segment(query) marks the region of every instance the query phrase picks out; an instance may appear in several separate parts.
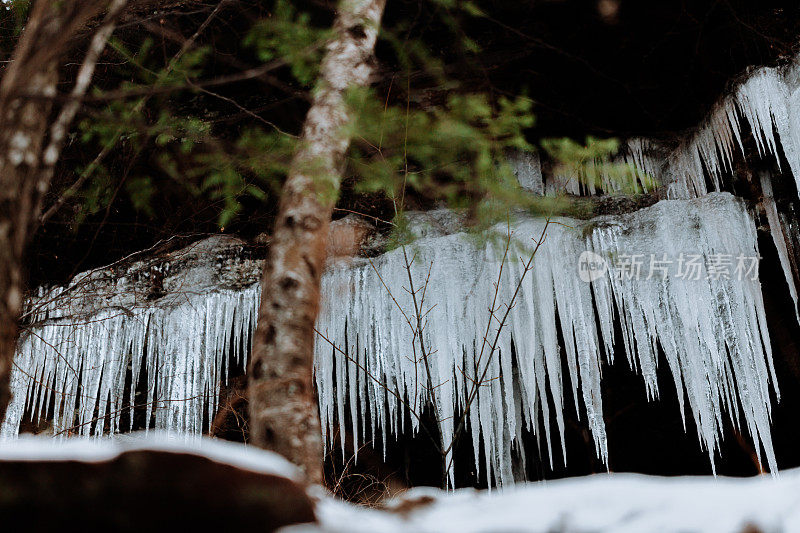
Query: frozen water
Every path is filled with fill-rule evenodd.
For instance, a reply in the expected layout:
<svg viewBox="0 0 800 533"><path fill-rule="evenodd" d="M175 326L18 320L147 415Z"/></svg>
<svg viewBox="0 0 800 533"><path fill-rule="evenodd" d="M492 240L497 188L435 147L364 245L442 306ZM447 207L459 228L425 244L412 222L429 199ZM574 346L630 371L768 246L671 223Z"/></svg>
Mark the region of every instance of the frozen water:
<svg viewBox="0 0 800 533"><path fill-rule="evenodd" d="M216 413L220 386L226 380L230 359L246 365L250 336L255 326L259 297L258 262L235 259L242 243L223 237L204 240L169 256L166 260L137 263L127 269L111 268L79 275L68 287L43 291L28 303L28 322L19 340L12 377L13 398L2 426L2 436L17 435L26 407L36 419L45 417L49 405L53 403L53 435L99 435L132 429L120 427L124 403L133 393L141 375L146 374L146 421L154 417L156 428L198 434L202 433L204 416L209 420ZM157 285L151 280L160 278L164 294L147 294ZM130 375L130 388L126 390L126 378ZM234 279L243 286L230 284Z"/></svg>
<svg viewBox="0 0 800 533"><path fill-rule="evenodd" d="M316 350L316 375L323 426L330 445L335 431L350 431L360 443L379 432L384 436L420 430L418 417L426 401L433 401L445 449L456 434L466 405L464 438L473 439L476 467L501 484L515 481L512 449L521 450L523 428L534 431L550 464L565 460L563 411L568 400L577 406L593 436L598 458L608 460L601 390L602 367L618 346L642 377L647 397L658 398L657 366L664 361L676 387L682 414L687 412L713 464L725 416L751 436L772 472L776 468L770 433L770 385L776 389L757 268L745 279L705 276L700 279L679 279L673 263L670 277L648 276L646 261L638 277L615 270L623 256L668 257L676 264L683 254L696 254L705 263L718 255L757 257L755 225L740 200L719 192L695 200L666 200L630 215L597 218L586 223L562 218L549 224L529 272L524 261L545 229L545 219L526 219L515 222L508 259L503 261L505 227L496 227L496 237L483 241L462 233L432 232L412 245L374 258L333 263L324 276L318 330L338 348L319 337ZM133 387L146 372L148 420L152 413L157 428L198 435L215 410L230 358L244 362L257 315L259 261L226 260L226 247L200 244L189 258L79 276L68 288L43 291L29 303L31 325L20 340L13 375L14 398L3 426L3 435L16 435L25 410L40 418L53 401L53 434L98 435L130 430L120 427L128 373ZM589 283L578 272L581 256L591 250L607 269L594 272ZM152 277L162 272L164 295L149 299L140 293L153 284L142 282L143 272ZM405 260L409 261L417 304L414 308ZM614 338L614 317L621 319L622 338ZM422 343L414 331L418 316L423 327ZM405 427L405 411L410 412L411 427ZM248 283L233 287L231 278ZM497 326L509 311L503 329Z"/></svg>
<svg viewBox="0 0 800 533"><path fill-rule="evenodd" d="M551 464L557 447L564 458L563 411L565 400L581 404L600 459L608 459L600 384L603 359L612 360L614 345L623 345L629 364L641 374L648 397L658 398L657 370L660 349L676 387L681 408L689 414L713 465L725 416L751 435L772 472L776 468L770 433L770 382L776 387L758 275L735 276L736 260L753 259L747 267L757 268L756 227L742 203L729 195L717 193L695 200L667 200L630 215L598 218L586 224L564 218L548 226L545 242L521 285L525 256L547 223L543 220L523 220L513 226L512 260L503 263L503 246L496 241L480 245L462 233L419 240L406 251L396 250L369 261L331 268L324 276L322 308L317 328L332 344L320 339L316 349L317 380L323 424L329 440L336 430L346 430L340 407L349 403L354 434L364 440L364 426L398 432L403 407L419 414L426 399L433 400L445 448L452 439L464 406L475 396L466 418L474 444L476 469L484 468L500 483L512 482L512 449L520 446L523 426L543 435ZM588 249L614 267L624 255L673 260L666 276L650 276L646 260L638 277L612 267L588 284L578 274L579 259ZM703 266L723 255L731 261L728 277L703 270L700 279L679 279L680 260L691 255L702 259ZM424 355L415 334L417 314L423 317ZM410 271L419 304L414 308L405 257L413 258ZM620 315L624 338L614 338L614 313ZM497 333L504 306L512 304L507 325ZM567 365L562 369L558 334L564 339ZM552 417L559 435L548 434ZM419 431L419 421L412 416L412 430ZM488 309L498 309L491 322ZM369 409L354 399L368 400Z"/></svg>

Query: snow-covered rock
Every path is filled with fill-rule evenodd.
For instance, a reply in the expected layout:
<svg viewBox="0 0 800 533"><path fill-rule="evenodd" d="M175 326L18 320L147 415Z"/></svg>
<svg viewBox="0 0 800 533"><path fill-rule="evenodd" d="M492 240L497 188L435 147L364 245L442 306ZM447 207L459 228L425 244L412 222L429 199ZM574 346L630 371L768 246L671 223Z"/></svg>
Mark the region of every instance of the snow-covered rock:
<svg viewBox="0 0 800 533"><path fill-rule="evenodd" d="M6 528L23 527L27 530L94 530L129 531L172 530L271 531L281 526L315 520L313 503L297 470L279 455L241 445L205 439L186 440L186 436L153 434L115 439L73 439L59 440L31 437L0 443L0 515Z"/></svg>

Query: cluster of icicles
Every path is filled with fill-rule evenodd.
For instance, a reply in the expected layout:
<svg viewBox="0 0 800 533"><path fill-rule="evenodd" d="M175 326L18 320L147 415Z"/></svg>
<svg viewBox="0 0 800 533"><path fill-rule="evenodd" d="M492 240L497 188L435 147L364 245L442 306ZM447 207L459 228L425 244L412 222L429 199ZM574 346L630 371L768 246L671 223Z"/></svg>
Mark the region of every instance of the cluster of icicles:
<svg viewBox="0 0 800 533"><path fill-rule="evenodd" d="M800 61L796 60L785 67L766 67L755 70L729 95L717 102L702 125L674 149L648 139L638 138L628 140L621 160L630 164L641 181L640 186L649 181L645 177L652 178L665 189L664 196L668 198L691 198L701 196L709 192L708 182L713 190L721 190L724 177L733 172L734 153L737 149L745 156L743 138L747 133L753 136L760 156L772 156L781 165L779 154L782 150L789 167L794 179L800 191ZM543 177L537 161L533 161L524 172L523 185L532 190L548 192L563 190L573 195L620 192L620 181L612 176L602 175L598 183L584 183L572 176L558 175Z"/></svg>
<svg viewBox="0 0 800 533"><path fill-rule="evenodd" d="M564 457L564 407L571 400L589 424L599 458L608 459L600 383L602 361L612 362L615 346L621 346L630 365L641 374L649 397L658 397L656 369L661 349L673 378L683 416L688 412L713 465L725 417L750 435L772 471L777 470L770 435L770 389L777 392L759 282L757 278L683 280L675 277L631 280L610 271L588 283L578 277L579 256L589 249L611 262L622 253L677 258L680 254L758 256L755 225L742 203L725 193L707 194L705 172L716 188L730 168L736 146L742 147L742 123L747 121L763 154L783 152L796 179L800 179L800 115L796 70L761 69L753 74L735 93L716 107L707 124L691 139L664 157L645 141L630 141L628 159L643 173L658 179L670 199L633 214L582 223L565 219L549 225L545 242L521 285L523 257L543 230L544 220L519 220L513 227L512 260L504 262L496 240L481 244L461 233L422 239L409 248L411 277L417 287L426 286L423 336L425 355L406 319L414 314L405 257L399 249L369 261L332 265L323 277L322 304L316 347L316 376L324 431L330 444L336 431L351 431L355 442L420 430L418 416L426 399L432 399L445 449L453 437L464 412L466 437L472 438L476 465L486 477L505 484L515 479L512 455L521 456L523 428L534 432L550 464ZM240 290L206 290L182 296L168 305L118 306L112 302L79 320L56 305L43 307L19 343L13 376L14 399L1 429L4 436L16 435L24 414L53 417L54 434L100 435L122 431L120 414L141 376L147 376L147 418L158 428L197 434L214 414L230 357L245 359L260 297L256 284ZM514 303L493 350L482 345L486 331L498 328L487 312L496 296L500 305ZM546 194L538 165L522 161L521 181ZM771 199L771 182L764 178L765 204L770 225L783 223ZM782 264L790 280L788 251L775 238ZM615 338L614 319L619 319L623 338Z"/></svg>
<svg viewBox="0 0 800 533"><path fill-rule="evenodd" d="M579 258L587 249L606 259L608 266L624 253L678 259L683 253L709 257L717 253L746 258L757 257L756 228L742 203L727 193L714 193L696 200L666 200L630 215L594 219L589 227L565 218L549 225L545 244L536 253L533 266L521 283L525 257L544 228L545 220L519 221L513 228L511 260L503 261L504 248L496 243L479 246L462 234L426 238L414 243L405 254L399 249L359 265L334 266L325 274L319 330L329 341L317 341L316 368L322 418L328 436L351 430L356 442L371 436L418 431L423 400L432 397L445 450L465 411L477 467L502 484L514 481L512 450L524 450L523 427L537 434L552 466L557 445L565 462L563 405L569 395L578 410L582 403L599 458L607 459L601 388L601 361L613 362L614 344L622 343L630 366L640 372L650 399L659 396L656 374L659 346L663 349L683 413L685 397L702 445L713 463L725 416L762 446L770 469L776 469L770 434L770 384L775 380L759 281L751 276L698 280L648 275L646 264L641 277L615 273L614 268L589 283L578 275ZM513 307L494 351L481 344L488 327L489 343L493 343L506 304ZM424 317L422 352L415 334L418 315ZM622 324L622 339L614 337L615 312ZM567 365L563 370L558 338L563 338ZM411 256L412 292L406 261ZM494 319L488 314L493 305L498 310ZM558 433L551 436L551 417ZM411 412L411 427L404 427Z"/></svg>
<svg viewBox="0 0 800 533"><path fill-rule="evenodd" d="M626 160L664 185L666 198L689 198L702 196L708 192L707 182L711 184L713 190L721 191L724 178L733 172L734 153L737 149L745 156L744 135L749 133L755 141L759 157L772 157L781 172L792 174L797 190L800 194L800 61L796 60L784 67L768 67L754 70L734 92L717 103L702 126L675 149L664 155L664 149L644 139L629 140ZM773 174L762 171L758 177L762 193L762 201L772 238L797 312L798 308L797 284L800 273L792 261L792 234L797 232L790 222L778 212L773 194ZM781 151L789 168L782 168Z"/></svg>
<svg viewBox="0 0 800 533"><path fill-rule="evenodd" d="M780 166L779 148L783 152L800 191L800 65L796 63L784 68L762 68L755 71L729 96L717 103L703 126L664 159L647 156L654 147L642 139L630 144L632 161L667 186L667 198L689 198L708 193L705 176L710 176L714 190L720 190L723 177L732 172L734 152L738 147L744 156L743 133L748 130L742 127L745 122L756 142L759 156L772 155Z"/></svg>
<svg viewBox="0 0 800 533"><path fill-rule="evenodd" d="M733 173L734 154L737 150L746 157L744 137L751 134L760 157L768 157L775 161L780 172L793 175L796 189L800 194L800 57L783 67L767 67L756 69L729 95L718 101L702 125L674 149L648 139L629 139L620 159L632 167L638 187L645 191L653 181L661 187L663 197L673 199L701 197L709 192L709 183L714 191L722 191L724 178ZM773 241L800 322L797 285L800 280L800 267L791 259L798 252L792 248L799 231L788 219L778 211L773 193L774 174L762 171L757 177L762 193L762 202ZM576 195L620 192L621 182L608 175L601 175L599 183L583 183L574 176L560 175L544 176L537 155L519 157L514 162L521 185L531 191L548 194L563 191ZM790 168L782 168L784 159Z"/></svg>
<svg viewBox="0 0 800 533"><path fill-rule="evenodd" d="M52 433L59 436L113 434L132 430L134 417L128 415L129 427L121 427L122 416L127 412L142 376L146 377L145 420L153 423L155 428L198 436L217 411L221 383L225 382L231 358L245 365L258 308L259 287L255 285L240 291L228 290L174 294L158 305L147 302L135 305L119 305L130 295L113 296L88 315L84 315L81 303L64 306L71 299L61 288L40 295L33 322L43 322L26 329L19 340L12 377L13 397L0 433L4 437L16 435L27 412L35 421L52 418ZM113 286L106 289L104 296L114 293Z"/></svg>
<svg viewBox="0 0 800 533"><path fill-rule="evenodd" d="M722 181L733 172L734 151L745 153L743 138L752 134L760 157L773 157L781 171L790 171L800 192L800 62L785 67L755 69L735 91L716 105L703 125L676 148L671 150L645 139L631 139L623 156L644 190L655 179L669 200L584 236L561 226L548 228L549 246L542 247L520 295L488 370L489 381L481 385L466 414L478 468L481 458L487 475L500 482L513 481L512 450L522 450L521 431L523 425L545 439L548 460L554 461L549 420L554 415L563 454L562 375L556 327L565 341L569 375L576 407L579 390L599 457L607 459L599 384L601 352L610 360L615 342L622 342L630 364L641 372L649 395L657 395L655 372L658 346L663 350L675 382L682 413L685 393L701 441L713 464L724 412L738 429L741 420L773 473L776 469L770 434L769 382L777 392L759 282L742 280L738 285L722 280L687 284L677 279L626 281L608 275L584 285L574 276L579 252L590 249L606 257L618 250L659 256L699 248L704 254L757 249L754 222L739 203L708 191L722 189ZM317 343L318 381L324 424L330 438L337 420L342 432L347 422L357 439L380 427L382 435L406 431L403 409L419 413L421 399L432 389L444 447L452 438L475 383L475 356L481 352L498 263L496 252L474 249L462 235L418 242L419 256L411 267L419 285L430 274L428 300L436 304L426 317L424 336L433 353L425 370L418 350L410 348L416 338L399 307L408 315L410 301L398 306L394 299L408 296L408 276L403 257L394 251L369 265L331 270L324 288L327 303L319 322L327 337L342 343L334 349L327 341ZM575 195L618 192L618 182L611 176L601 176L600 183L583 183L573 176L543 175L537 156L518 156L512 161L522 186L538 195L564 191ZM797 310L798 294L791 235L796 231L776 207L771 173L759 174L762 202L782 269ZM508 300L521 273L518 264L509 268L500 294ZM515 226L515 240L536 235L543 221ZM612 321L616 310L623 326L623 339L614 339ZM781 168L781 152L790 168ZM420 421L411 415L412 430ZM340 378L334 388L332 373ZM383 290L384 300L374 299Z"/></svg>

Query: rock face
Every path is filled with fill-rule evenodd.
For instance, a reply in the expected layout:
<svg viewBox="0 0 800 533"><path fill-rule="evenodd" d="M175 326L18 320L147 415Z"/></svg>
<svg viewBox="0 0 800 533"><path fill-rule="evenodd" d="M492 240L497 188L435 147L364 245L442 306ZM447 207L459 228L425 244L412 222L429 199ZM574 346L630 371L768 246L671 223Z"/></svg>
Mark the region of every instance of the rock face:
<svg viewBox="0 0 800 533"><path fill-rule="evenodd" d="M7 528L12 524L24 525L26 529L39 531L73 529L140 532L154 530L272 531L286 525L315 521L314 505L290 464L276 455L243 446L206 442L201 445L181 445L157 437L127 444L76 442L68 443L28 439L0 447L0 513Z"/></svg>
<svg viewBox="0 0 800 533"><path fill-rule="evenodd" d="M369 246L375 247L376 228L361 217L351 214L330 223L327 247L328 260L335 260L346 259L364 254Z"/></svg>

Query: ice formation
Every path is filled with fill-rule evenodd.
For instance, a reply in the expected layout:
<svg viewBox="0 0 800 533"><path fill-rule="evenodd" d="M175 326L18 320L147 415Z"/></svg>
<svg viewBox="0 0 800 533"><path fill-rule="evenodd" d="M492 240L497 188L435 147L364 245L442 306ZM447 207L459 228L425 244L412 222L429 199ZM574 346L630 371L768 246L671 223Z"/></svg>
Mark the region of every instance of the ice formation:
<svg viewBox="0 0 800 533"><path fill-rule="evenodd" d="M557 167L548 172L543 171L541 158L537 152L513 152L509 154L509 161L521 187L525 190L538 195L554 195L565 193L577 196L603 194L630 193L632 188L641 192L650 192L652 177L659 174L661 161L651 154L652 145L645 139L630 139L624 146L619 156L609 161L610 165L591 162L586 162L587 167L594 164L593 171L598 174L597 182L585 180L573 174L573 170ZM620 174L620 167L614 168L614 164L627 164L632 175L624 179Z"/></svg>
<svg viewBox="0 0 800 533"><path fill-rule="evenodd" d="M725 176L732 172L735 150L744 153L744 136L750 134L755 140L758 153L761 157L771 156L781 165L781 155L785 156L797 187L800 192L800 59L785 67L766 67L755 70L729 95L720 100L713 108L702 125L676 147L671 149L652 140L636 138L628 140L621 151L620 160L631 164L638 172L656 179L664 188L666 198L690 198L702 196L711 190L721 191ZM543 176L537 158L527 164L537 164L537 170L528 172L545 183L534 187L523 184L529 190L542 189L549 193L564 192L577 195L616 192L615 180L604 176L599 190L591 184L582 184L573 176ZM526 175L525 180L533 179Z"/></svg>
<svg viewBox="0 0 800 533"><path fill-rule="evenodd" d="M452 439L459 417L476 382L482 384L466 416L474 445L476 466L501 484L513 481L512 449L522 449L522 427L531 428L545 445L550 463L558 445L564 457L563 409L565 400L583 406L599 458L607 459L600 381L603 357L612 362L614 345L623 344L629 364L641 374L649 397L657 398L658 347L662 348L684 413L684 402L713 464L725 416L750 434L773 472L776 467L770 433L770 383L777 390L757 268L756 227L742 203L725 192L690 200L667 200L629 215L597 218L587 224L565 219L552 223L515 300L511 301L525 266L517 257L527 254L547 222L527 219L513 226L514 260L502 262L503 252L494 241L482 246L463 234L426 237L411 246L359 264L336 265L323 276L323 304L317 328L330 342L320 339L316 349L316 373L323 424L329 440L336 431L351 430L356 440L405 431L403 409L419 413L430 389L445 448ZM497 302L512 306L507 326L501 330L496 352L481 348L502 264ZM607 271L587 283L578 275L583 253L589 250L602 259ZM638 266L639 272L627 272L621 258L638 257L661 260L658 275L651 275L647 260ZM424 317L423 340L428 352L427 367L414 335L417 312ZM414 257L410 269L418 300L425 290L424 303L413 306L406 257ZM704 269L689 277L679 277L691 255ZM729 277L710 266L721 255L731 259ZM620 314L623 338L614 338L614 313ZM567 367L562 369L558 332L565 341ZM490 340L496 332L503 306L489 326ZM411 416L412 430L419 430L419 420ZM550 435L551 416L559 434ZM749 258L746 271L739 264Z"/></svg>
<svg viewBox="0 0 800 533"><path fill-rule="evenodd" d="M790 295L794 303L795 312L800 324L800 313L798 313L798 295L795 280L799 278L792 264L792 257L790 253L791 239L786 237L794 231L778 211L772 187L772 179L768 173L761 173L760 180L762 195L762 202L770 229L771 236L776 249L781 267L788 286Z"/></svg>
<svg viewBox="0 0 800 533"><path fill-rule="evenodd" d="M757 69L749 74L745 81L713 108L706 121L695 133L671 152L659 158L651 155L660 150L652 143L642 142L628 145L629 158L633 163L656 178L664 185L667 198L688 198L701 196L707 193L711 183L711 190L722 190L725 177L733 172L734 151L738 150L745 154L743 139L747 133L753 136L759 157L772 157L780 171L792 175L796 190L800 193L800 62L796 60L789 65L781 68L769 67ZM789 226L778 213L772 192L774 176L761 175L760 182L763 199L762 203L768 220L769 226L797 312L797 286L800 276L790 266L793 238L788 234ZM781 168L783 157L788 164L788 168ZM652 165L653 159L662 163Z"/></svg>
<svg viewBox="0 0 800 533"><path fill-rule="evenodd" d="M126 400L131 398L141 375L146 374L146 421L153 415L156 428L200 435L204 419L214 418L221 384L225 380L230 357L243 364L249 350L249 338L255 326L259 294L257 262L233 260L241 244L223 237L206 240L183 250L163 261L137 263L126 269L110 268L78 276L68 287L43 291L28 304L30 325L20 335L12 378L13 399L2 427L2 436L16 435L26 410L36 419L52 417L54 435L99 435L132 429L119 427ZM163 278L163 294L148 294L153 286L152 278ZM52 401L55 412L46 413Z"/></svg>
<svg viewBox="0 0 800 533"><path fill-rule="evenodd" d="M659 346L677 387L682 414L687 411L713 464L725 415L750 435L772 471L776 469L770 434L770 386L777 394L756 261L744 276L679 279L675 268L683 254L694 254L705 262L723 253L732 258L757 256L755 227L742 203L724 192L692 200L667 200L632 214L583 222L565 219L552 222L514 301L510 299L525 269L519 258L530 252L546 221L525 219L513 225L511 260L502 262L503 238L481 242L466 234L431 231L408 249L412 276L420 301L429 365L425 370L412 330L387 292L387 287L413 321L404 255L397 249L370 260L359 258L331 265L323 279L323 301L317 329L339 349L319 337L316 350L316 377L324 429L330 443L335 430L350 430L359 443L379 433L385 438L419 428L419 421L403 411L419 413L431 387L444 443L452 439L461 410L472 393L476 396L465 416L478 468L500 483L514 481L513 450L522 450L522 428L533 430L550 464L564 457L564 401L576 403L593 435L599 458L607 459L600 380L603 361L613 362L614 346L622 346L630 365L641 374L649 398L659 396L656 375ZM170 256L80 275L66 288L43 291L29 303L29 325L19 344L13 376L14 399L2 428L3 436L16 435L24 415L53 417L53 434L96 435L124 431L121 414L140 375L147 377L147 419L157 428L199 435L215 410L230 358L244 362L255 323L260 262L242 257L240 242L211 239ZM616 266L624 255L673 259L671 276L648 276L646 261L627 275ZM500 330L496 351L484 346L484 357L477 358L488 323L490 338L496 333L498 320L488 321L500 264L504 264L495 306L498 317L513 303L506 326ZM587 283L578 275L581 253L596 252L608 269ZM459 225L439 212L436 227L452 229ZM614 338L613 320L620 316L623 338ZM562 348L568 363L562 369Z"/></svg>
<svg viewBox="0 0 800 533"><path fill-rule="evenodd" d="M773 159L781 173L792 175L795 188L800 194L800 57L785 66L760 68L751 71L742 83L714 106L703 123L675 148L650 140L637 138L628 140L618 159L632 166L641 184L645 183L644 175L654 179L661 187L661 197L673 199L701 197L711 191L725 190L725 180L734 172L733 164L736 151L746 156L744 139L749 135L754 139L758 157ZM792 245L800 235L789 234L798 232L778 213L772 194L774 176L760 177L765 213L797 311L797 286L800 282L800 273L796 267L790 268L792 255L798 254ZM600 187L581 183L576 176L543 176L537 159L532 159L537 166L533 171L515 161L522 186L533 191L544 190L546 194L566 193L576 195L608 194L618 192L618 182L609 176L602 176ZM536 187L526 186L532 180L538 180ZM789 168L782 168L784 159Z"/></svg>
<svg viewBox="0 0 800 533"><path fill-rule="evenodd" d="M513 169L521 187L529 192L540 195L544 193L544 180L542 175L541 162L539 156L536 152L512 152L509 156L509 163Z"/></svg>

